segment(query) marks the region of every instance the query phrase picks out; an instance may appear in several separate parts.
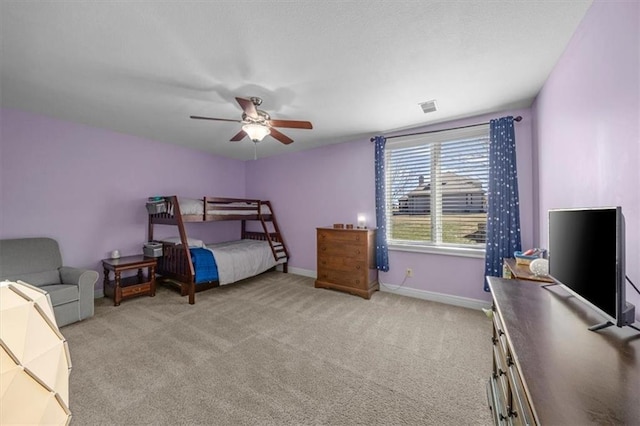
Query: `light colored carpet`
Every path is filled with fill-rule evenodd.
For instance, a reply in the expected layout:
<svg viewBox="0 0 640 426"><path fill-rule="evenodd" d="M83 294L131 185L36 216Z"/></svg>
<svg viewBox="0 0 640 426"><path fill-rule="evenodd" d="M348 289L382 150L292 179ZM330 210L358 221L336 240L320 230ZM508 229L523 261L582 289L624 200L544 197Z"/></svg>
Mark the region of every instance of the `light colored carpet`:
<svg viewBox="0 0 640 426"><path fill-rule="evenodd" d="M61 328L69 343L73 366L70 387L72 425L143 424L162 425L197 424L246 425L314 424L341 425L368 424L485 425L492 424L484 390L491 370L490 321L481 312L377 291L369 301L356 296L313 287L313 279L279 272L271 272L244 281L196 294L196 304L191 306L173 290L161 286L154 298L145 296L125 301L115 308L110 299L96 299L96 314L93 318Z"/></svg>

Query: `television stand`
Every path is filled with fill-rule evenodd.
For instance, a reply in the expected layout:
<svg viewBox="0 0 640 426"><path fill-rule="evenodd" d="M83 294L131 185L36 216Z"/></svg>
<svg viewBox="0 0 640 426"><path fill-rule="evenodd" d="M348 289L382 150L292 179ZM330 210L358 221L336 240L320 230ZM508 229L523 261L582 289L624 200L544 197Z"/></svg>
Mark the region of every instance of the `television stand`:
<svg viewBox="0 0 640 426"><path fill-rule="evenodd" d="M637 424L640 417L640 405L637 398L640 393L640 342L633 330L615 327L606 333L596 334L589 331L587 327L597 321L595 312L584 304L573 303L554 291L542 290L536 282L489 277L488 282L493 300L493 333L491 342L487 341L487 351L492 351L493 367L488 376L487 394L495 425L516 424L543 425Z"/></svg>
<svg viewBox="0 0 640 426"><path fill-rule="evenodd" d="M591 331L595 331L593 332L600 330L614 325L612 322L608 321L605 322L600 324L598 324L594 325L588 328Z"/></svg>
<svg viewBox="0 0 640 426"><path fill-rule="evenodd" d="M629 322L620 327L628 326L640 332L640 329L632 324L635 318L635 306L627 302L626 304L626 308L622 314L623 322ZM605 322L588 327L588 331L598 331L602 329L610 327L616 325L610 321ZM545 288L553 286L560 285L556 282L539 286L542 288Z"/></svg>
<svg viewBox="0 0 640 426"><path fill-rule="evenodd" d="M591 331L597 331L614 325L612 322L608 321L607 322L595 325L588 328ZM626 326L630 327L640 332L640 328L637 327L631 324L626 324Z"/></svg>

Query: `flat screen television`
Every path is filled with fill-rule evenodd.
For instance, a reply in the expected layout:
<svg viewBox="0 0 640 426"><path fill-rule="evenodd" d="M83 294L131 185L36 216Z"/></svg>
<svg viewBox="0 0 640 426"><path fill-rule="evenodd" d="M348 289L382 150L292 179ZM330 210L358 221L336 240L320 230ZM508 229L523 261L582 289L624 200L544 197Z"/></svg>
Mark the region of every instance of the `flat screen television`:
<svg viewBox="0 0 640 426"><path fill-rule="evenodd" d="M605 317L607 321L589 328L594 331L612 325L620 327L632 324L635 320L635 307L626 301L625 264L625 233L624 218L621 207L613 207L568 209L554 209L549 211L549 274L555 283L559 284Z"/></svg>

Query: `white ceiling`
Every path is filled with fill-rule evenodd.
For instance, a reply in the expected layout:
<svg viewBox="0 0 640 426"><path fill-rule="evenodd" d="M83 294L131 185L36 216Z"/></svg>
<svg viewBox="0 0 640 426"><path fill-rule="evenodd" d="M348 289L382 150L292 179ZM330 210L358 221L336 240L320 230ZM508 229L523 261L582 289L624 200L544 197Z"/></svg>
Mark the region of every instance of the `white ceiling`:
<svg viewBox="0 0 640 426"><path fill-rule="evenodd" d="M246 138L241 142L228 142L240 129L240 123L189 120L190 114L240 120L241 110L233 97L262 96L264 109L275 119L309 120L315 125L313 130L279 129L296 141L286 147L269 136L257 146L260 157L357 139L385 132L480 114L530 106L592 1L323 1L74 1L36 2L1 0L0 102L3 107L15 108L155 140L183 145L236 159L253 159L253 143ZM425 115L418 104L436 98L439 111Z"/></svg>

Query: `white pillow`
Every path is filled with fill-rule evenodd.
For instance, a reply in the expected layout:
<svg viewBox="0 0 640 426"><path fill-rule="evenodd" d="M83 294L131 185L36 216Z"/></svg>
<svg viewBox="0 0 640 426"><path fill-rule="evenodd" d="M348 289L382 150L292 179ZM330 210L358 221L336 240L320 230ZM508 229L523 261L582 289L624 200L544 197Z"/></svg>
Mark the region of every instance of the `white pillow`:
<svg viewBox="0 0 640 426"><path fill-rule="evenodd" d="M187 238L188 246L191 248L204 248L205 246L204 242L201 240L191 238ZM165 238L161 241L174 244L181 244L182 242L180 237L173 237L169 238Z"/></svg>
<svg viewBox="0 0 640 426"><path fill-rule="evenodd" d="M203 214L203 200L199 199L183 198L180 197L178 200L180 207L181 214L186 215L192 215Z"/></svg>

